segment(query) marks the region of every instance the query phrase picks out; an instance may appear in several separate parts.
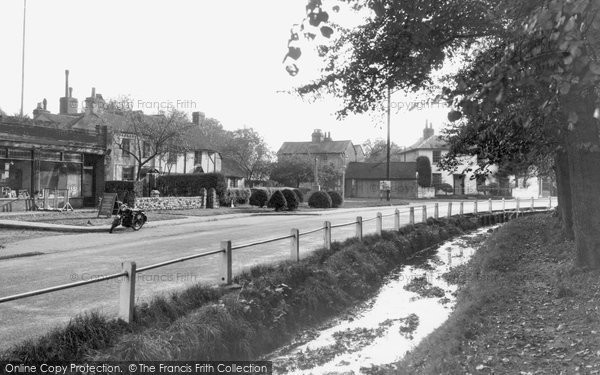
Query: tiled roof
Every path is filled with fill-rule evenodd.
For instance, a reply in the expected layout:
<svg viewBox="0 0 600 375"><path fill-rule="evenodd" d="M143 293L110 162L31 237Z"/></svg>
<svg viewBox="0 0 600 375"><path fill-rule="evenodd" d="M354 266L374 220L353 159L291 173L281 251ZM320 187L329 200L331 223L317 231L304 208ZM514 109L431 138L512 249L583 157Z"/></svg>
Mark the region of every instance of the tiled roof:
<svg viewBox="0 0 600 375"><path fill-rule="evenodd" d="M408 152L413 150L420 149L449 149L447 142L442 139L439 135L434 135L425 139L421 138L414 144L406 149L400 152L400 154Z"/></svg>
<svg viewBox="0 0 600 375"><path fill-rule="evenodd" d="M55 124L59 127L67 129L72 127L82 116L81 114L73 115L67 115L46 113L42 113L34 118L34 121L40 123L51 123Z"/></svg>
<svg viewBox="0 0 600 375"><path fill-rule="evenodd" d="M235 177L242 178L246 176L246 174L235 160L225 157L223 157L221 161L221 172L224 176L229 177Z"/></svg>
<svg viewBox="0 0 600 375"><path fill-rule="evenodd" d="M335 154L344 153L352 143L350 140L343 140L341 141L324 141L315 143L311 142L284 142L277 153L281 154Z"/></svg>
<svg viewBox="0 0 600 375"><path fill-rule="evenodd" d="M347 179L360 179L385 180L387 168L386 163L350 162L346 170L345 177ZM416 179L416 162L390 162L390 179L394 180L399 179Z"/></svg>

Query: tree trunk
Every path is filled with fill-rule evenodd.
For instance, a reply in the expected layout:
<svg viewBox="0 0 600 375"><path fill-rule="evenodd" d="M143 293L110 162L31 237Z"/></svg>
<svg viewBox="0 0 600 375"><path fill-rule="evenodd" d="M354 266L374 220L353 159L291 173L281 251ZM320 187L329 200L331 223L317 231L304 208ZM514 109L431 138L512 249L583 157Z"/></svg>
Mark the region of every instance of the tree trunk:
<svg viewBox="0 0 600 375"><path fill-rule="evenodd" d="M569 171L569 161L567 153L565 150L559 150L555 158L555 172L557 185L559 210L564 232L568 239L573 240L574 238L573 228L572 207Z"/></svg>
<svg viewBox="0 0 600 375"><path fill-rule="evenodd" d="M593 117L594 109L594 95L582 95L567 102L565 107L577 114L578 120L573 129L567 136L568 142L567 147L572 207L573 229L577 251L577 266L596 269L600 267L600 196L599 192L600 182L600 140L598 130L598 121Z"/></svg>

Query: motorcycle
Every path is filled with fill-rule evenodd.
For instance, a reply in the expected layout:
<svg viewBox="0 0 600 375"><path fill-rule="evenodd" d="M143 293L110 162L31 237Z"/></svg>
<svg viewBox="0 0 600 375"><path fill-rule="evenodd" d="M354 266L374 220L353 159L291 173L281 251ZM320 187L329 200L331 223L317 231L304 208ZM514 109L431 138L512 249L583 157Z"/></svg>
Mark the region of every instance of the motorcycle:
<svg viewBox="0 0 600 375"><path fill-rule="evenodd" d="M116 216L112 223L109 233L112 233L113 229L121 224L124 227L131 227L135 231L140 230L147 220L147 217L142 209L129 207L128 205L120 201L116 201L115 207L119 207L116 210Z"/></svg>

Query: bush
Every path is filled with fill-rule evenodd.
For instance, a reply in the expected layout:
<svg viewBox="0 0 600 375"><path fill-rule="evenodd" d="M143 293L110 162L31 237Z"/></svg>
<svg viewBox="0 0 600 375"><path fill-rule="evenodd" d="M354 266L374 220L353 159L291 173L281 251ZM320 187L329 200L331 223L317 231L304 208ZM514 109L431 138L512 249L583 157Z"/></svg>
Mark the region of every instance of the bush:
<svg viewBox="0 0 600 375"><path fill-rule="evenodd" d="M283 210L287 208L287 204L286 199L281 191L277 190L271 196L268 202L267 207L270 208L274 208L276 212L277 211Z"/></svg>
<svg viewBox="0 0 600 375"><path fill-rule="evenodd" d="M304 201L304 195L300 189L297 188L293 189L293 190L297 197L298 201L298 203L303 203Z"/></svg>
<svg viewBox="0 0 600 375"><path fill-rule="evenodd" d="M211 188L215 189L220 201L225 195L227 190L227 186L225 178L221 173L205 173L201 174L172 174L159 176L157 180L157 190L159 190L162 196L200 196L203 187L207 190Z"/></svg>
<svg viewBox="0 0 600 375"><path fill-rule="evenodd" d="M269 197L266 190L258 189L253 189L249 200L249 204L253 206L264 207L267 202L269 199Z"/></svg>
<svg viewBox="0 0 600 375"><path fill-rule="evenodd" d="M332 203L332 208L336 208L341 206L343 203L343 197L338 192L334 191L329 191L328 194L330 196Z"/></svg>
<svg viewBox="0 0 600 375"><path fill-rule="evenodd" d="M328 194L324 191L316 191L309 197L308 204L310 207L317 208L331 208L332 206L332 200L329 194Z"/></svg>
<svg viewBox="0 0 600 375"><path fill-rule="evenodd" d="M288 189L283 189L282 193L286 201L288 211L293 211L297 209L299 204L298 199L298 197L294 190Z"/></svg>
<svg viewBox="0 0 600 375"><path fill-rule="evenodd" d="M417 165L418 181L419 186L424 187L431 187L432 181L432 177L431 164L429 159L425 156L419 156L416 160Z"/></svg>
<svg viewBox="0 0 600 375"><path fill-rule="evenodd" d="M440 190L447 194L452 194L454 191L454 189L450 184L446 183L440 183L442 184L437 184L435 187L436 190Z"/></svg>
<svg viewBox="0 0 600 375"><path fill-rule="evenodd" d="M252 192L247 188L228 188L223 198L220 199L220 206L230 206L232 201L236 204L247 204Z"/></svg>
<svg viewBox="0 0 600 375"><path fill-rule="evenodd" d="M117 193L117 200L121 201L132 207L134 206L136 197L143 197L144 186L143 181L106 181L105 183L104 192L111 193Z"/></svg>

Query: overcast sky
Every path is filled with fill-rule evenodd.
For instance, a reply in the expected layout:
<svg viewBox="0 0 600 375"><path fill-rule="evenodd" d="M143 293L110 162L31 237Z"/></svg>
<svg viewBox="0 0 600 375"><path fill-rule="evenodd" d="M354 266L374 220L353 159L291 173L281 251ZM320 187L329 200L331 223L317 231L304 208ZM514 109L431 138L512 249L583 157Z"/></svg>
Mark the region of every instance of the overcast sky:
<svg viewBox="0 0 600 375"><path fill-rule="evenodd" d="M385 138L385 116L377 113L366 116L355 116L338 122L333 114L340 104L331 98L311 103L281 92L297 86L318 72L318 59L309 55L300 62L301 72L300 77L289 77L282 64L291 25L303 19L306 0L224 1L160 0L103 0L27 0L25 86L24 112L29 114L46 97L51 113L58 113L60 96L64 96L64 70L70 69L70 85L80 104L90 95L92 87L106 99L128 95L137 107L148 113L154 113L168 102L186 112L200 111L221 121L225 128L232 130L246 126L256 128L275 152L286 141L306 141L316 127L330 132L334 140L350 139L357 145L368 139ZM23 0L2 0L0 4L0 43L2 54L0 69L0 108L9 114L18 113L20 107ZM411 145L421 136L426 119L432 121L437 133L442 126L448 110L434 106L422 111L407 111L407 100L400 92L392 100L392 141L400 145Z"/></svg>

